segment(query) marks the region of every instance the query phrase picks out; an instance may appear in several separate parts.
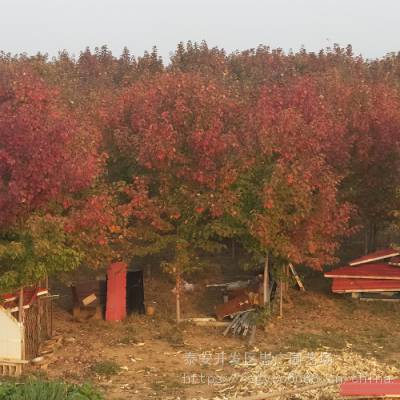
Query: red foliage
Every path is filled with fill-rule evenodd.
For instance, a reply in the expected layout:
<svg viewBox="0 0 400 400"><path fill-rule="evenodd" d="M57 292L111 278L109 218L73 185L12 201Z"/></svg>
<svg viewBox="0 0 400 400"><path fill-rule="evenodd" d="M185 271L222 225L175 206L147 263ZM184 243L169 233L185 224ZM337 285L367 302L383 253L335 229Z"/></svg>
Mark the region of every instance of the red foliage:
<svg viewBox="0 0 400 400"><path fill-rule="evenodd" d="M241 127L239 116L240 110L239 100L224 86L203 78L198 74L174 74L170 73L136 83L123 93L120 100L111 113L111 127L114 133L114 139L120 151L140 169L144 170L153 188L157 181L158 196L164 199L159 205L173 218L187 214L187 210L176 209L176 203L185 198L188 202L180 205L186 208L191 205L193 213L201 214L208 210L215 214L220 214L224 206L221 193L225 196L229 195L228 187L235 179L241 165L239 161L241 149L240 143ZM142 204L147 201L151 210L153 204L142 197L134 202ZM210 192L212 197L203 193Z"/></svg>
<svg viewBox="0 0 400 400"><path fill-rule="evenodd" d="M81 124L59 104L57 91L48 87L40 80L31 74L24 73L5 76L0 86L0 225L25 216L29 212L47 208L55 204L62 206L69 196L89 187L100 172L101 160L97 151L99 137L93 129Z"/></svg>
<svg viewBox="0 0 400 400"><path fill-rule="evenodd" d="M348 226L351 207L346 203L340 204L338 197L338 186L341 180L334 167L340 158L343 163L348 157L345 136L347 131L343 119L335 118L334 109L317 90L316 82L309 78L301 78L286 86L268 87L261 91L260 97L254 109L254 141L252 147L255 151L254 160L257 156L257 151L262 150L263 156L272 159L274 164L271 176L266 176L263 185L262 201L264 205L264 211L257 212L251 224L251 230L265 248L279 256L297 263L303 263L318 268L325 263L332 262L339 243L338 238L349 233Z"/></svg>

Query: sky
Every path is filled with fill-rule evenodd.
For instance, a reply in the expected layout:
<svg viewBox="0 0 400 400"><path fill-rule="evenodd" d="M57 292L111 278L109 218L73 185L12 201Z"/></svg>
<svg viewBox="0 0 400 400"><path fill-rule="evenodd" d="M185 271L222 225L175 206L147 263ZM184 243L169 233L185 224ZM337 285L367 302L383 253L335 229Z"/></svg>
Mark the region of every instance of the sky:
<svg viewBox="0 0 400 400"><path fill-rule="evenodd" d="M343 46L351 43L356 54L361 54L367 58L375 58L400 49L400 0L394 0L107 0L0 0L0 49L6 52L35 54L39 51L53 56L64 49L76 55L87 46L92 48L107 44L116 56L120 54L126 45L134 55L141 55L155 44L165 61L180 41L207 41L210 46L216 46L231 51L253 48L263 44L288 50L297 50L302 46L312 52L337 43Z"/></svg>

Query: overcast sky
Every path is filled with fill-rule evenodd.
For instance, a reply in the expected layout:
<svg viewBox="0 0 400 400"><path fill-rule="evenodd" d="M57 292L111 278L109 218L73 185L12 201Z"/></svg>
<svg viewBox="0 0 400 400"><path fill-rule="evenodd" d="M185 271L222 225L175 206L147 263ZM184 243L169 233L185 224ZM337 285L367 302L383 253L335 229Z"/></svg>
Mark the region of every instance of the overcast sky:
<svg viewBox="0 0 400 400"><path fill-rule="evenodd" d="M63 48L76 55L87 46L93 47L107 44L117 56L126 45L134 55L139 55L156 44L161 55L166 59L179 41L200 41L204 39L212 46L216 45L230 51L255 47L260 43L276 47L296 50L302 45L313 51L338 43L344 46L351 42L356 53L360 53L368 58L380 57L389 52L400 50L400 0L67 0L0 0L0 49L12 53L26 52L32 54L40 51L54 55Z"/></svg>

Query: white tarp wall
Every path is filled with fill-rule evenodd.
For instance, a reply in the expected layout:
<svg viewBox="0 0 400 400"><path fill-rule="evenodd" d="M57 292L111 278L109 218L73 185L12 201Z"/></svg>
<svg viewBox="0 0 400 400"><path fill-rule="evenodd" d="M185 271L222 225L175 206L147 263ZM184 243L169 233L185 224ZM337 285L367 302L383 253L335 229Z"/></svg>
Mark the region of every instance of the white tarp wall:
<svg viewBox="0 0 400 400"><path fill-rule="evenodd" d="M0 360L22 360L23 332L23 328L21 324L13 317L9 311L0 306Z"/></svg>

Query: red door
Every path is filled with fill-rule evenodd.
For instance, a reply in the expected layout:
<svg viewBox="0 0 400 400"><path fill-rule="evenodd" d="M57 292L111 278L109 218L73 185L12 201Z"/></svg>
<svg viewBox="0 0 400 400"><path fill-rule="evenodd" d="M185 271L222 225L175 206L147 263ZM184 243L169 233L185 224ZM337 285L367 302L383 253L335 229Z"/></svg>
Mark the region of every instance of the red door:
<svg viewBox="0 0 400 400"><path fill-rule="evenodd" d="M106 314L106 321L119 321L123 320L126 316L126 282L127 266L124 262L119 262L110 265L107 271L107 291Z"/></svg>

